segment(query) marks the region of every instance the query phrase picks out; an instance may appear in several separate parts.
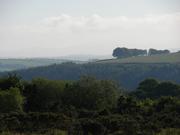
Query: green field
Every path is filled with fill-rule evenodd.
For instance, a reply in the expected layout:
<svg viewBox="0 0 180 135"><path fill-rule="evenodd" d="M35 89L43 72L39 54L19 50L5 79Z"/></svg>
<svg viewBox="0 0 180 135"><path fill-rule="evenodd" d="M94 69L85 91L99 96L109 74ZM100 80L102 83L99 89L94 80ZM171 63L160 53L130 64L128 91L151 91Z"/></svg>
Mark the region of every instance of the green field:
<svg viewBox="0 0 180 135"><path fill-rule="evenodd" d="M126 58L118 59L110 59L97 61L97 63L180 63L180 52L176 52L178 53L174 53L162 55L144 56L139 56Z"/></svg>

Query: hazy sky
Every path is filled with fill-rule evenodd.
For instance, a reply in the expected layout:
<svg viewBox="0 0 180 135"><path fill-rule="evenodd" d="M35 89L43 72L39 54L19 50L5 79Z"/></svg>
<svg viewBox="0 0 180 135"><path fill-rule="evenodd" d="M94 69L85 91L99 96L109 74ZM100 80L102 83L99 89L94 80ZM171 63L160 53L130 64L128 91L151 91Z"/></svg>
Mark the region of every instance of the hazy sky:
<svg viewBox="0 0 180 135"><path fill-rule="evenodd" d="M0 57L52 57L76 54L83 54L102 55L111 54L113 49L118 46L120 47L139 48L146 48L169 49L180 48L180 0L0 0Z"/></svg>

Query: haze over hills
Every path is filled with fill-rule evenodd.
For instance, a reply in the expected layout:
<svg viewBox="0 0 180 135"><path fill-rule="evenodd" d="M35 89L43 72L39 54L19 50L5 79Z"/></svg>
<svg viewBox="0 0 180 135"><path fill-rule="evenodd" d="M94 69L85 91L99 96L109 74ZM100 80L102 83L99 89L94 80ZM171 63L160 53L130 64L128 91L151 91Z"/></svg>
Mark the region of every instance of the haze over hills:
<svg viewBox="0 0 180 135"><path fill-rule="evenodd" d="M0 72L7 71L11 71L20 69L24 69L34 67L43 66L47 66L53 64L60 64L66 62L73 62L78 64L87 63L87 62L99 60L112 58L112 56L108 55L75 55L70 55L68 56L57 57L37 58L1 58L0 61Z"/></svg>
<svg viewBox="0 0 180 135"><path fill-rule="evenodd" d="M56 63L59 64L64 62L68 62L70 60L60 59L40 58L9 58L5 59L0 59L0 70L1 72L5 71L9 71L21 69L27 69L25 68L35 67L48 65Z"/></svg>

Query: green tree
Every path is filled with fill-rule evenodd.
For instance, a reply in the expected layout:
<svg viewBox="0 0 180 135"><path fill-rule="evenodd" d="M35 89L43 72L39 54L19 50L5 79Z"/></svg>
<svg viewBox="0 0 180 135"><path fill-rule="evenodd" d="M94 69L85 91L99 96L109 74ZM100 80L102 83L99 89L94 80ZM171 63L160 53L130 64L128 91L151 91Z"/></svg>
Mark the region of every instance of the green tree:
<svg viewBox="0 0 180 135"><path fill-rule="evenodd" d="M155 90L159 83L156 79L150 78L146 79L144 81L140 82L138 87L136 91L132 92L132 95L134 95L139 98L142 99L147 98L151 98L154 90Z"/></svg>
<svg viewBox="0 0 180 135"><path fill-rule="evenodd" d="M180 100L178 98L172 97L162 97L156 101L154 105L155 110L159 112L162 111L163 111L167 113L168 112L178 112L180 115Z"/></svg>
<svg viewBox="0 0 180 135"><path fill-rule="evenodd" d="M135 98L128 96L120 96L118 99L118 103L117 108L118 112L122 114L130 113L131 115L131 113L135 113L139 111L140 107L138 104L137 100Z"/></svg>
<svg viewBox="0 0 180 135"><path fill-rule="evenodd" d="M148 98L158 98L164 96L169 96L180 97L180 85L176 84L172 82L158 82L157 80L153 79L147 79L143 81L139 84L139 86L136 91L132 92L132 95L134 95L139 98L141 99Z"/></svg>
<svg viewBox="0 0 180 135"><path fill-rule="evenodd" d="M35 111L39 112L58 111L61 109L62 102L61 99L62 93L66 84L66 82L64 81L58 81L50 80L39 78L32 80L32 82L28 83L25 84L24 96L25 95L27 99L27 101L25 106L26 111Z"/></svg>
<svg viewBox="0 0 180 135"><path fill-rule="evenodd" d="M111 54L115 57L119 58L123 58L135 56L143 55L147 55L147 50L135 49L130 49L123 47L122 48L118 47L119 48L116 48L113 50L113 54Z"/></svg>
<svg viewBox="0 0 180 135"><path fill-rule="evenodd" d="M171 52L168 50L158 50L151 48L150 48L148 52L148 54L149 56L154 55L168 54Z"/></svg>
<svg viewBox="0 0 180 135"><path fill-rule="evenodd" d="M22 91L23 89L23 85L20 77L15 74L8 74L7 76L0 78L0 89L2 90L6 90L12 88L10 87L14 87L18 88Z"/></svg>
<svg viewBox="0 0 180 135"><path fill-rule="evenodd" d="M153 96L154 97L158 98L160 96L158 95L165 96L175 96L180 97L180 85L176 84L172 82L163 82L159 84L156 88L156 90Z"/></svg>
<svg viewBox="0 0 180 135"><path fill-rule="evenodd" d="M138 88L136 89L146 91L150 91L156 88L159 83L156 79L151 78L147 78L149 79L146 79L140 83Z"/></svg>
<svg viewBox="0 0 180 135"><path fill-rule="evenodd" d="M63 99L64 104L69 106L71 105L77 108L81 109L96 110L96 109L99 110L107 108L111 108L116 104L117 96L117 89L116 85L112 82L110 81L106 81L98 80L94 78L90 77L82 77L79 81L75 82L71 85L67 86L64 92L64 97L63 95L64 101Z"/></svg>
<svg viewBox="0 0 180 135"><path fill-rule="evenodd" d="M22 111L23 109L24 97L20 94L20 90L17 88L10 88L9 90L3 91L1 89L0 94L0 112L5 113L7 113L17 111Z"/></svg>

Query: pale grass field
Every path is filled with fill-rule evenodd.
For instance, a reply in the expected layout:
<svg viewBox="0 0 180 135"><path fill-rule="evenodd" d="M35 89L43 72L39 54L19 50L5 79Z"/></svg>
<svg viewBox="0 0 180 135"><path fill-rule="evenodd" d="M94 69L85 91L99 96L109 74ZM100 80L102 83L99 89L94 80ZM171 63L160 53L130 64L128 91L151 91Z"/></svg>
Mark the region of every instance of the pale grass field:
<svg viewBox="0 0 180 135"><path fill-rule="evenodd" d="M67 132L60 130L53 130L51 131L50 131L46 133L20 133L8 132L4 132L0 133L0 135L68 135ZM180 129L175 129L171 128L169 129L165 129L160 132L161 133L155 134L153 135L180 135Z"/></svg>
<svg viewBox="0 0 180 135"><path fill-rule="evenodd" d="M46 133L22 133L8 132L4 132L0 133L0 135L66 135L68 134L64 131L60 130L54 130L50 131Z"/></svg>

